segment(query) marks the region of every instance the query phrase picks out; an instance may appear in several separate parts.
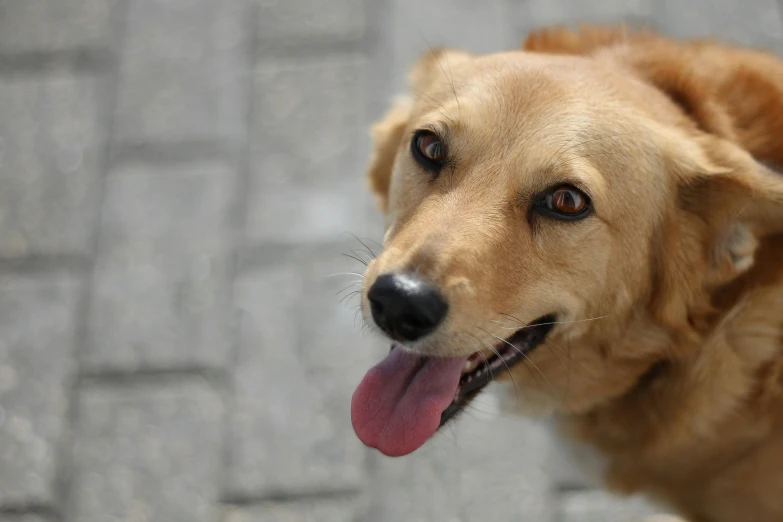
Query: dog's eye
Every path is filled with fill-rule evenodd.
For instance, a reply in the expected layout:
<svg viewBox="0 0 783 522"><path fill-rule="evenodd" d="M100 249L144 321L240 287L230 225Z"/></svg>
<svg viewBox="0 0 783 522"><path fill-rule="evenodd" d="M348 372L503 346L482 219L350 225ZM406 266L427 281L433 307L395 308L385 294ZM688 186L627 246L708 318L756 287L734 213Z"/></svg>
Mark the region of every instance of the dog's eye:
<svg viewBox="0 0 783 522"><path fill-rule="evenodd" d="M539 203L539 207L547 211L547 213L556 217L564 219L575 219L583 217L587 214L590 206L590 201L587 195L573 186L567 185L561 185L547 192Z"/></svg>
<svg viewBox="0 0 783 522"><path fill-rule="evenodd" d="M430 171L435 172L439 171L442 167L445 161L446 155L445 145L437 135L427 130L419 130L414 135L411 144L412 155L421 166Z"/></svg>

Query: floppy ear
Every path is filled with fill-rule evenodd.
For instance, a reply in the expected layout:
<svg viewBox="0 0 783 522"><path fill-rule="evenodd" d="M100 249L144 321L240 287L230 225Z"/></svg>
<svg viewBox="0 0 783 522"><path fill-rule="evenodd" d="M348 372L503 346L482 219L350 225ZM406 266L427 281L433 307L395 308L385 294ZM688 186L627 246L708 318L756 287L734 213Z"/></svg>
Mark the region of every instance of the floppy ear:
<svg viewBox="0 0 783 522"><path fill-rule="evenodd" d="M710 42L694 42L683 44L647 33L639 33L631 37L634 44L615 50L618 59L631 66L640 78L657 88L681 109L688 122L681 124L681 130L687 133L689 138L680 142L682 148L688 141L693 148L672 155L680 164L680 200L700 210L702 218L723 235L724 254L735 261L735 268L739 270L747 261L739 252L750 249L751 235L758 238L783 231L783 175L773 171L761 162L782 165L783 153L780 138L783 128L783 105L780 86L775 84L773 78L783 70L776 61L774 70L764 71L764 66L771 65L752 52L722 48ZM748 227L749 236L741 227Z"/></svg>
<svg viewBox="0 0 783 522"><path fill-rule="evenodd" d="M373 144L373 149L368 170L368 178L369 186L376 197L379 209L385 213L387 209L389 185L396 155L411 113L412 103L411 98L399 98L386 113L382 119L372 126L371 132Z"/></svg>
<svg viewBox="0 0 783 522"><path fill-rule="evenodd" d="M397 154L412 112L415 108L416 100L423 96L425 99L434 100L433 93L426 93L440 74L449 79L448 84L452 90L453 80L445 73L457 63L469 59L471 55L461 52L442 49L434 49L422 56L410 72L408 78L411 94L397 99L379 122L375 123L371 130L373 149L368 170L369 185L376 197L380 211L386 212L388 204L388 193L395 160Z"/></svg>
<svg viewBox="0 0 783 522"><path fill-rule="evenodd" d="M761 164L735 144L713 135L700 134L689 139L679 135L666 142L664 154L669 171L673 173L676 193L673 212L668 212L657 240L660 246L656 263L659 278L654 303L657 316L670 324L680 323L687 318L694 319L694 307L702 306L701 313L709 310L707 299L710 291L729 283L750 269L754 264L757 247L766 237L783 232L783 176Z"/></svg>
<svg viewBox="0 0 783 522"><path fill-rule="evenodd" d="M767 236L783 232L783 175L773 171L757 161L745 151L730 141L709 135L697 139L705 156L696 164L686 165L679 182L678 193L680 205L684 208L696 213L707 227L712 250L712 256L709 274L713 284L721 284L737 276L751 267L757 242Z"/></svg>
<svg viewBox="0 0 783 522"><path fill-rule="evenodd" d="M783 176L770 170L733 143L718 137L702 133L692 136L668 132L661 142L665 148L662 153L668 171L673 174L673 187L676 197L670 201L671 208L664 213L659 232L654 239L654 289L650 309L659 320L684 332L708 318L712 312L710 296L713 291L730 283L754 266L757 248L765 237L783 232Z"/></svg>

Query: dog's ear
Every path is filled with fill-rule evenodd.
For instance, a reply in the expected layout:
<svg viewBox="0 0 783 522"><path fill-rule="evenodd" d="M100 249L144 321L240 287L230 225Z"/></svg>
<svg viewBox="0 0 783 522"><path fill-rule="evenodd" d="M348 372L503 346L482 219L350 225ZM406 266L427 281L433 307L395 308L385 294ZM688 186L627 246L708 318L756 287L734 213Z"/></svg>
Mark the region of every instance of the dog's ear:
<svg viewBox="0 0 783 522"><path fill-rule="evenodd" d="M783 174L773 170L756 160L746 151L734 143L713 135L702 134L694 139L700 154L687 157L683 162L683 156L675 157L678 164L679 202L685 207L700 213L702 219L715 229L739 222L744 223L754 235L760 238L783 231Z"/></svg>
<svg viewBox="0 0 783 522"><path fill-rule="evenodd" d="M424 98L424 104L432 104L433 95L427 92L440 75L447 80L450 90L454 82L447 74L455 64L470 59L471 54L443 49L434 49L423 55L409 73L408 80L411 93L396 100L380 121L374 124L371 130L373 149L368 170L368 179L370 188L376 197L380 211L387 211L389 188L395 161L404 134L417 101Z"/></svg>
<svg viewBox="0 0 783 522"><path fill-rule="evenodd" d="M669 321L681 320L689 308L708 292L734 280L753 266L757 247L765 237L783 232L783 175L769 169L732 142L709 134L699 133L696 137L670 136L664 155L675 184L676 196L672 203L676 208L669 212L658 240L661 246L657 272L661 277L657 298L659 315Z"/></svg>
<svg viewBox="0 0 783 522"><path fill-rule="evenodd" d="M695 42L683 44L660 38L645 44L618 50L618 54L625 53L621 58L634 69L637 75L667 95L699 130L741 145L759 160L783 167L783 150L780 139L783 128L783 99L777 77L783 70L779 63L760 52L720 47L710 42Z"/></svg>
<svg viewBox="0 0 783 522"><path fill-rule="evenodd" d="M408 123L412 106L412 99L402 97L396 100L381 120L373 125L371 130L373 149L368 170L368 177L369 187L376 197L379 209L383 212L387 211L389 189L394 162L406 127Z"/></svg>
<svg viewBox="0 0 783 522"><path fill-rule="evenodd" d="M659 39L649 43L644 50L636 49L629 50L627 59L640 77L668 96L701 131L732 141L737 141L731 117L714 85L702 75L693 74L693 61L695 57L684 51L686 50L667 40Z"/></svg>
<svg viewBox="0 0 783 522"><path fill-rule="evenodd" d="M728 55L729 50L721 49L724 61L710 66L721 68L714 73L726 76L721 82L716 82L709 72L709 60L700 60L702 50L716 48L714 44L706 41L683 44L642 32L643 45L629 45L612 51L644 80L654 86L680 108L690 123L685 130L690 136L680 141L681 150L669 156L679 162L680 182L680 200L695 208L701 208L703 218L723 234L724 255L735 260L735 268L739 270L747 263L747 258L739 254L751 250L752 236L758 237L783 230L783 176L753 158L783 166L779 137L783 127L783 103L780 99L778 87L759 73L758 67L742 66L742 59L750 59L744 55ZM743 232L743 227L749 227L750 235ZM692 65L700 62L699 72Z"/></svg>
<svg viewBox="0 0 783 522"><path fill-rule="evenodd" d="M704 314L710 314L709 294L736 279L754 265L757 246L767 236L783 232L783 175L769 169L733 143L718 137L703 133L693 136L668 133L662 153L676 196L670 201L671 209L665 213L659 233L655 238L655 289L652 298L652 310L658 319L670 325L687 329Z"/></svg>

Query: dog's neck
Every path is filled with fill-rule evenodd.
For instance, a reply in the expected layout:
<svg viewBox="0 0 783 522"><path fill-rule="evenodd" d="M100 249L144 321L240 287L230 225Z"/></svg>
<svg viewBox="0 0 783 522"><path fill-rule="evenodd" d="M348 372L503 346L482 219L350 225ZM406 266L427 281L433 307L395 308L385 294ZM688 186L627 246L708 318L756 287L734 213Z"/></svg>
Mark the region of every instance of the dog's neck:
<svg viewBox="0 0 783 522"><path fill-rule="evenodd" d="M656 337L668 338L671 345L661 349L665 357L648 363L646 369L627 392L584 413L565 417L565 426L569 434L598 448L609 460L607 481L616 488L628 491L656 490L656 481L671 482L679 477L710 476L755 448L768 436L776 419L770 412L783 409L783 317L772 318L783 299L779 266L783 254L783 235L762 241L753 268L733 282L709 294L711 313L692 318L690 331L682 332L681 325L669 326L647 318L632 326L629 335L644 335L655 330Z"/></svg>

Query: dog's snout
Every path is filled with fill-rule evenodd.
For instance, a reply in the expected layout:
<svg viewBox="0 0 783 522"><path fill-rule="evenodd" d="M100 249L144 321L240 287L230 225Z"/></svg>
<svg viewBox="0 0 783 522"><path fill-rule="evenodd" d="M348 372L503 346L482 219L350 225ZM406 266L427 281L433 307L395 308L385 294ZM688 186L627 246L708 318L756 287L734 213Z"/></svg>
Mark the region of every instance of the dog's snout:
<svg viewBox="0 0 783 522"><path fill-rule="evenodd" d="M448 304L437 289L422 279L407 274L386 274L378 277L369 290L368 297L373 318L377 325L391 338L400 341L415 341L434 331L447 315Z"/></svg>

